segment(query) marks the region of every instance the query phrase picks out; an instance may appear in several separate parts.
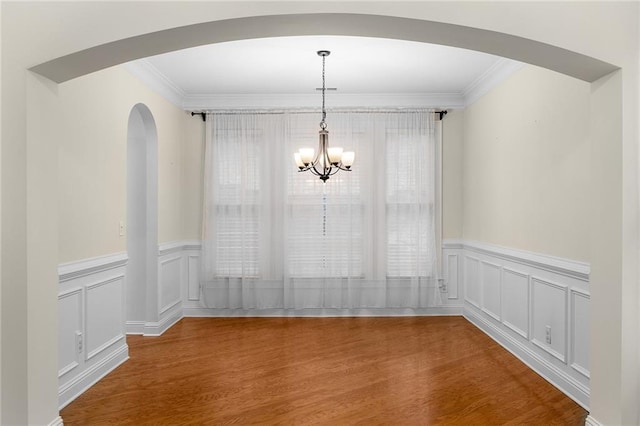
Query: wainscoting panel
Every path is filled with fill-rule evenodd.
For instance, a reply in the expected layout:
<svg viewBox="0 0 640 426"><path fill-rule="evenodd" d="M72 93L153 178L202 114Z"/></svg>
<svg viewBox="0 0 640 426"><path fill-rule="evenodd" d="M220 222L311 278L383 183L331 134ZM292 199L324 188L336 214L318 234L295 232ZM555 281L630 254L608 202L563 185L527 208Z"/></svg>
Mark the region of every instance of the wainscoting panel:
<svg viewBox="0 0 640 426"><path fill-rule="evenodd" d="M182 269L183 257L180 255L177 256L173 255L170 258L159 261L160 266L159 281L160 281L159 302L159 310L161 316L163 314L168 310L181 301L180 294L181 270Z"/></svg>
<svg viewBox="0 0 640 426"><path fill-rule="evenodd" d="M187 301L198 301L200 298L200 284L199 280L200 272L200 256L198 251L198 254L189 254L187 257L187 281L188 285L187 290Z"/></svg>
<svg viewBox="0 0 640 426"><path fill-rule="evenodd" d="M464 316L582 406L589 409L589 271L589 265L582 262L465 240L443 242L443 254L454 250L463 260L463 277L457 276L464 281Z"/></svg>
<svg viewBox="0 0 640 426"><path fill-rule="evenodd" d="M481 273L482 311L493 318L497 321L501 321L501 269L500 265L484 261L481 261Z"/></svg>
<svg viewBox="0 0 640 426"><path fill-rule="evenodd" d="M502 303L503 324L525 339L529 339L529 276L525 273L505 267L502 270L503 273L502 278L502 299L508 303Z"/></svg>
<svg viewBox="0 0 640 426"><path fill-rule="evenodd" d="M586 378L590 378L589 369L589 320L590 316L589 311L589 294L572 288L570 295L570 304L571 317L570 326L571 332L570 351L571 357L570 361L571 367Z"/></svg>
<svg viewBox="0 0 640 426"><path fill-rule="evenodd" d="M111 255L59 265L59 292L58 296L59 312L58 337L59 371L59 407L62 408L128 358L128 349L125 337L124 298L125 273L127 258L125 253Z"/></svg>
<svg viewBox="0 0 640 426"><path fill-rule="evenodd" d="M458 275L458 261L459 257L458 254L447 254L446 257L447 261L445 270L446 274L445 278L447 283L447 298L451 300L454 299L458 299L458 282L459 284Z"/></svg>
<svg viewBox="0 0 640 426"><path fill-rule="evenodd" d="M465 255L464 260L464 287L465 301L478 308L482 307L481 306L480 298L481 294L481 290L480 283L481 277L479 273L480 266L480 260L477 258Z"/></svg>
<svg viewBox="0 0 640 426"><path fill-rule="evenodd" d="M85 326L86 334L84 347L85 351L85 360L90 360L124 338L123 328L124 308L124 273L116 276L90 284L85 286Z"/></svg>
<svg viewBox="0 0 640 426"><path fill-rule="evenodd" d="M194 268L191 264L199 260L200 241L177 241L160 244L158 248L158 322L145 322L143 332L144 336L159 336L183 317L184 304L188 299L190 284L193 280L199 285L198 277L190 277Z"/></svg>
<svg viewBox="0 0 640 426"><path fill-rule="evenodd" d="M83 328L82 323L83 316L82 311L82 288L77 287L69 290L63 293L59 294L59 307L58 311L59 325L58 363L59 369L58 377L62 377L66 374L74 370L79 364L79 354L81 353L80 340Z"/></svg>
<svg viewBox="0 0 640 426"><path fill-rule="evenodd" d="M567 286L550 282L536 277L532 277L532 338L532 342L539 347L564 363L566 363L566 356L567 348L566 344L567 320Z"/></svg>
<svg viewBox="0 0 640 426"><path fill-rule="evenodd" d="M191 299L199 300L199 275L200 241L176 241L158 246L158 285L157 312L159 320L154 322L136 321L125 322L126 266L128 258L126 252L63 264L59 266L59 325L58 329L59 407L62 408L119 365L128 359L127 333L155 336L160 335L183 317L183 301Z"/></svg>

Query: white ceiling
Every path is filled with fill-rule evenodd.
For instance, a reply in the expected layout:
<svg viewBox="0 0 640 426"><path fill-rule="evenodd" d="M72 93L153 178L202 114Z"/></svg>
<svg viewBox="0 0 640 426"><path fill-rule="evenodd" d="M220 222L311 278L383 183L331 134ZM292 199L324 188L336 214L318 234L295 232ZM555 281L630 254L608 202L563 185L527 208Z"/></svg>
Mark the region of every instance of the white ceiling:
<svg viewBox="0 0 640 426"><path fill-rule="evenodd" d="M326 58L326 87L336 87L338 92L327 92L327 105L344 105L356 102L365 103L375 95L378 103L396 104L405 103L444 107L463 106L478 97L478 90L500 81L520 67L519 63L491 55L463 49L417 42L376 38L333 36L297 36L244 40L213 44L159 55L130 63L127 68L181 107L187 109L260 106L288 103L292 106L320 102L320 96L316 90L321 84L322 59L316 54L317 50L331 50L331 55Z"/></svg>

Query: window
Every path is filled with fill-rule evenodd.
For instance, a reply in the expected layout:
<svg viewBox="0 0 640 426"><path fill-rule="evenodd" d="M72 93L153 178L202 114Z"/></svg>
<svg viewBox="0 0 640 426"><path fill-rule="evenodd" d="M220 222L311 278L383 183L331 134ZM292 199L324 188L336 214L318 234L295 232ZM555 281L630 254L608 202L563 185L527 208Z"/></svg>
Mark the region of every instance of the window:
<svg viewBox="0 0 640 426"><path fill-rule="evenodd" d="M332 113L328 120L331 145L356 151L356 161L351 172L340 171L324 183L310 172L298 173L293 161L293 153L304 146L317 148L318 115L302 113L225 114L209 117L205 173L208 179L205 190L204 245L205 282L209 282L217 297L233 298L231 305L319 307L361 306L374 307L390 303L394 306L414 306L418 286L434 286L436 274L436 152L437 134L434 130L432 114L422 111L405 112L376 112Z"/></svg>

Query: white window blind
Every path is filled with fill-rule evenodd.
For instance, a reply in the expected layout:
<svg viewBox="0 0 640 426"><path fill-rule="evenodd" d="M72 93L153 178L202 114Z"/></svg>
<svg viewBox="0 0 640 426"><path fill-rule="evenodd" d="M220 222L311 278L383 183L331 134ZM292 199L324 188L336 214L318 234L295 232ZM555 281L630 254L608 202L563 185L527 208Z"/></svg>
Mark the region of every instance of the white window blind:
<svg viewBox="0 0 640 426"><path fill-rule="evenodd" d="M259 276L260 255L259 251L260 241L261 181L260 177L263 165L260 160L263 156L261 140L262 132L258 129L243 128L221 124L217 126L215 136L220 142L216 152L214 168L216 186L213 190L216 235L215 276L224 277Z"/></svg>

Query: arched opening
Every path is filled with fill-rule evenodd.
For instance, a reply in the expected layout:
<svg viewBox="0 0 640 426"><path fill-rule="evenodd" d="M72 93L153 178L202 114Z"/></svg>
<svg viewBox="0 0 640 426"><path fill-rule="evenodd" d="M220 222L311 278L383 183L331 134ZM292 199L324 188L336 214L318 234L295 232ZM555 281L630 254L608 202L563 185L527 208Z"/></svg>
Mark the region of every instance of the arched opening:
<svg viewBox="0 0 640 426"><path fill-rule="evenodd" d="M128 255L126 293L126 315L127 333L143 334L145 322L157 321L156 301L157 297L157 249L158 244L157 227L157 175L157 134L155 121L148 107L143 104L136 104L129 113L127 136L127 250Z"/></svg>
<svg viewBox="0 0 640 426"><path fill-rule="evenodd" d="M337 35L385 38L432 43L489 53L547 68L583 80L592 82L616 70L616 66L592 57L529 39L483 29L440 22L378 15L343 13L300 14L253 16L193 24L128 38L90 48L57 58L29 69L59 83L111 66L136 59L207 44L237 40L268 37L314 35Z"/></svg>
<svg viewBox="0 0 640 426"><path fill-rule="evenodd" d="M604 235L609 228L594 233L593 243L594 251L593 267L597 273L591 276L592 282L598 284L599 293L593 297L600 303L594 304L595 319L609 319L612 311L615 317L609 322L603 321L603 325L593 332L594 341L601 339L597 344L602 349L596 348L596 343L592 343L592 352L598 352L598 360L591 360L597 369L592 378L592 389L600 401L597 405L595 412L612 412L615 399L619 393L622 369L619 361L610 366L607 362L620 357L620 310L615 308L621 308L620 296L629 293L633 277L620 278L624 268L619 265L622 255L632 251L627 245L623 248L620 241L623 227L619 223L624 208L625 220L632 225L625 224L624 229L633 228L637 219L628 217L637 212L630 207L635 197L630 197L631 201L625 200L632 190L625 189L618 183L624 183L626 189L632 179L629 175L636 172L636 165L630 165L633 160L624 160L631 170L622 177L616 174L615 182L606 178L613 172L621 169L621 159L615 156L623 150L635 152L629 141L634 127L625 123L625 136L622 138L622 113L627 118L637 107L628 108L630 101L625 101L622 112L621 91L622 86L630 85L634 87L634 79L615 75L607 81L602 80L594 85L592 91L592 104L600 108L594 110L591 116L598 118L592 125L592 134L599 148L606 152L611 152L610 156L594 165L593 181L598 182L596 195L611 194L613 204L602 203L602 223L611 223L610 228L615 228L608 239ZM59 82L125 61L154 54L196 45L204 43L177 41L174 33L169 30L158 33L144 35L110 43L66 56L66 63L52 61L42 65L52 65L51 69L37 67L31 69ZM460 45L455 43L456 37L461 37L465 30L478 31L482 34L491 33L499 38L490 40L484 37L476 37L486 45L493 44L498 51L491 52L504 56L510 57L560 71L567 58L586 60L581 66L571 61L575 66L571 69L599 69L590 75L581 78L593 82L617 68L589 57L551 46L512 36L472 28L447 25L451 31L444 31L436 38L431 31L414 31L414 38L418 34L423 41L439 42L443 44ZM236 22L227 21L229 25L219 28L215 34L222 39L227 39L256 37L260 34L268 35L268 25L251 27L251 18L246 18ZM283 25L280 31L292 34L303 34L318 30L313 27L303 25L303 17L310 15L297 15L293 12L289 18L295 21L299 17L298 25ZM390 22L398 18L378 16L384 22L370 33L383 37L388 28L399 29ZM327 20L321 20L325 28L324 34L336 33L336 29L327 24ZM341 34L353 34L357 32L362 36L364 31L350 30L344 27ZM630 319L623 321L622 331L628 334ZM630 270L634 263L625 259L624 271ZM411 20L428 26L435 23L419 20ZM626 303L623 315L633 311ZM606 117L602 118L598 110L607 111ZM407 34L412 32L417 28L407 26ZM582 74L565 70L567 74L577 76ZM137 45L137 49L127 50L127 46ZM598 63L605 68L589 67ZM608 297L602 297L604 292L610 293ZM612 356L604 354L609 352L613 348ZM74 59L80 59L79 63L74 64ZM616 107L609 113L610 106ZM477 46L477 50L487 51ZM614 253L608 249L615 247ZM615 274L610 274L609 270L614 270ZM612 127L614 132L606 131ZM611 381L604 379L612 376ZM610 118L606 124L602 121ZM595 219L598 214L591 214ZM152 45L147 43L154 39ZM346 14L343 20L348 21ZM277 32L273 27L269 30ZM607 147L615 148L607 151ZM611 392L611 388L619 391ZM535 31L531 36L536 37ZM57 71L63 72L58 76ZM624 120L628 123L632 120ZM55 187L55 183L49 184Z"/></svg>

